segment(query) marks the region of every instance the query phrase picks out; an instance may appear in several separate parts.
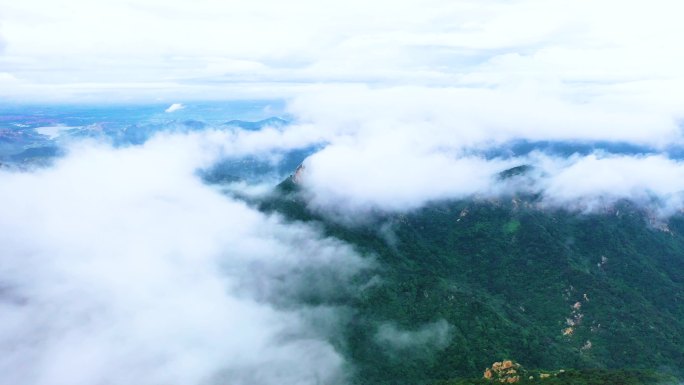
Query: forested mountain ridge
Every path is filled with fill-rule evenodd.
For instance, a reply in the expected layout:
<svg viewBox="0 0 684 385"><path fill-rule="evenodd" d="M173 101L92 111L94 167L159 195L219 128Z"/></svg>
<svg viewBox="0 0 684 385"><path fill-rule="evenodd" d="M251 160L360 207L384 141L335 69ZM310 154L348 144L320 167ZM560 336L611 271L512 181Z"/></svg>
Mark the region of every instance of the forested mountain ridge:
<svg viewBox="0 0 684 385"><path fill-rule="evenodd" d="M539 207L534 196L511 196L493 200L465 200L436 202L414 212L374 215L373 219L355 224L341 223L308 208L299 186L290 177L259 205L263 211L278 212L291 220L320 223L328 235L340 238L377 260L376 281L345 301L354 313L337 344L352 365L358 382L368 384L426 383L462 377L481 377L483 370L494 361L512 357L527 367L552 369L571 368L646 369L681 375L684 358L684 218L680 215L658 221L644 209L625 201L596 213L586 214Z"/></svg>

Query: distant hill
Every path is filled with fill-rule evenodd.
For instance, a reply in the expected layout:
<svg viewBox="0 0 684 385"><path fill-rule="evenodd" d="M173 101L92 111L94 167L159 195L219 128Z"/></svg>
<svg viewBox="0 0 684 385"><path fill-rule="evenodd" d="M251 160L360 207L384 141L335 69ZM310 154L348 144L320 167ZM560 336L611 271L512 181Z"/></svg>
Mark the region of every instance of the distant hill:
<svg viewBox="0 0 684 385"><path fill-rule="evenodd" d="M209 129L229 129L238 128L255 131L267 127L282 127L290 122L276 116L257 121L233 120L227 122L210 123L195 119L150 119L139 121L130 121L113 113L114 119L96 114L99 111L91 111L94 117L75 119L74 123L84 121L91 124L67 126L60 120L51 123L59 130L54 131L54 136L44 135L37 131L46 127L35 127L31 116L18 120L32 124L17 123L11 128L0 127L0 160L9 165L28 163L35 166L47 166L55 158L64 154L64 146L74 140L89 139L101 140L119 146L141 145L158 133L175 134L193 132ZM245 159L230 161L235 164L230 166L229 175L225 174L226 164L215 167L221 175L212 175L211 182L232 180L236 178L248 179L243 176L273 173L274 165L253 157L245 157ZM298 155L294 157L296 163L284 161L281 175L285 175L311 153L311 147L289 151L293 153L305 153L304 158ZM64 119L67 123L73 121ZM290 155L284 154L285 159Z"/></svg>
<svg viewBox="0 0 684 385"><path fill-rule="evenodd" d="M591 141L566 140L558 141L542 140L538 141L524 140L514 140L480 151L475 151L476 154L490 158L502 158L526 156L534 152L538 152L553 156L564 157L568 157L575 154L584 155L588 155L596 152L609 154L622 155L653 155L666 153L669 158L681 160L684 159L684 148L678 144L672 144L664 148L657 148L645 145L639 145L625 142Z"/></svg>
<svg viewBox="0 0 684 385"><path fill-rule="evenodd" d="M280 184L271 197L259 203L262 211L277 212L292 220L318 223L327 234L345 240L378 261L375 284L364 287L358 295L333 301L353 309L354 317L346 324L337 345L352 364L358 384L418 384L467 377L481 378L484 369L497 360L512 358L529 368L559 369L563 368L646 369L682 376L684 367L684 217L676 215L663 223L630 202L621 202L603 212L589 215L538 208L534 197L511 196L495 200L467 200L438 202L413 212L397 214L379 213L361 225L344 225L309 210L299 188L292 177ZM527 166L502 173L501 178L526 172ZM311 300L325 303L325 297Z"/></svg>
<svg viewBox="0 0 684 385"><path fill-rule="evenodd" d="M232 120L227 122L223 125L238 127L247 130L257 130L261 129L265 127L281 127L290 123L288 121L281 118L275 117L271 117L258 121L254 121Z"/></svg>

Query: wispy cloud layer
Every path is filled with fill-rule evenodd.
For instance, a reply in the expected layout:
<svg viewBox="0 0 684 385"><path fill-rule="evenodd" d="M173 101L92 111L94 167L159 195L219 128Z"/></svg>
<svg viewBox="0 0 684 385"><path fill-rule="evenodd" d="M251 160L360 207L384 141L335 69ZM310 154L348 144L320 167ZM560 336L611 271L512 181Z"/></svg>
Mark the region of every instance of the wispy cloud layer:
<svg viewBox="0 0 684 385"><path fill-rule="evenodd" d="M0 172L0 241L3 245L0 263L0 306L3 316L0 322L0 383L64 384L123 383L152 384L208 384L229 382L234 384L333 383L344 380L343 359L327 341L344 312L331 306L306 306L301 299L314 294L325 303L328 294L351 290L347 280L369 265L347 246L321 236L317 231L302 225L282 223L278 218L268 217L203 185L193 172L211 160L217 146L207 135L160 137L143 146L117 150L92 143L75 148L52 168L30 173Z"/></svg>
<svg viewBox="0 0 684 385"><path fill-rule="evenodd" d="M402 330L395 325L390 323L380 325L375 335L375 342L387 349L385 354L392 355L399 351L409 356L417 353L425 355L425 352L435 352L448 346L452 336L452 331L453 327L443 319L429 324L423 325L418 330Z"/></svg>

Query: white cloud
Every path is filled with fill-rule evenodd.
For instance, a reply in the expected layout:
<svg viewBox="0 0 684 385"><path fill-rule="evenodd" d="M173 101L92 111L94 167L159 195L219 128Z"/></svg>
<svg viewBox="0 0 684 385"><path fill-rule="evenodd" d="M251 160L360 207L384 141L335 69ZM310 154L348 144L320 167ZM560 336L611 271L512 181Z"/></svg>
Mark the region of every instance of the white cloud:
<svg viewBox="0 0 684 385"><path fill-rule="evenodd" d="M684 162L661 155L618 155L599 152L584 156L576 155L566 158L536 152L522 157L489 160L479 157L451 155L447 152L435 151L424 154L387 139L384 146L368 147L361 145L354 147L334 144L308 158L300 181L310 208L329 214L338 220L357 222L378 210L388 212L403 212L420 208L433 201L460 199L494 199L513 194L540 194L539 206L584 212L602 211L622 200L628 200L650 211L654 215L664 217L684 211ZM520 165L534 166L523 176L511 179L503 179L498 175L501 171Z"/></svg>
<svg viewBox="0 0 684 385"><path fill-rule="evenodd" d="M0 172L0 241L3 245L0 261L0 307L4 315L0 321L0 383L65 384L221 384L227 379L236 384L335 383L343 379L343 359L327 341L326 331L311 327L312 317L325 317L332 326L341 315L339 309L301 305L297 296L308 290L323 296L337 291L367 263L341 242L323 238L317 231L300 224L283 224L278 218L268 217L201 184L193 171L212 162L221 151L214 135L207 133L184 136L157 137L143 146L117 150L90 142L78 145L52 168L27 173ZM314 280L318 276L332 276L336 280Z"/></svg>
<svg viewBox="0 0 684 385"><path fill-rule="evenodd" d="M581 98L589 96L621 97L626 91L612 86L640 82L640 91L656 93L650 82L681 83L682 56L678 54L678 37L684 33L677 17L682 4L673 0L626 4L612 0L588 2L524 0L504 1L443 0L391 2L321 2L302 0L287 3L265 0L237 4L207 0L192 2L146 0L130 3L111 0L99 1L96 6L86 0L69 0L56 3L44 0L0 1L0 21L8 44L2 68L27 83L3 92L4 98L20 95L29 99L110 100L147 100L151 97L194 99L199 98L221 99L265 95L291 96L301 92L303 83L366 83L388 85L427 85L441 87L506 87L526 82L542 87L553 83L569 96ZM669 103L681 96L681 87L670 86ZM82 89L94 84L103 85L84 95ZM63 91L56 96L48 93L55 85Z"/></svg>
<svg viewBox="0 0 684 385"><path fill-rule="evenodd" d="M523 139L542 141L600 141L641 145L655 149L682 144L681 130L673 113L664 114L663 110L632 100L621 101L601 99L578 101L566 98L552 90L541 92L537 89L519 88L502 90L417 87L372 88L364 86L326 86L296 98L289 104L289 111L299 119L299 123L279 131L242 134L240 147L253 142L249 149L266 148L265 143L287 143L291 146L303 146L307 143L326 143L325 147L307 159L302 181L312 208L357 215L374 210L402 211L417 208L435 200L494 196L512 191L530 191L533 187L547 195L547 203L565 204L601 196L605 201L614 202L616 197L640 200L647 189L662 198L677 191L679 185L667 183L678 164L663 157L661 162L625 156L618 160L599 156L602 165L611 164L607 173L617 173L634 184L633 188L611 189L611 178L600 177L601 168L583 167L591 158L574 157L564 161L534 155L522 158L488 159L478 155L478 151L495 148L511 140ZM541 172L531 184L520 186L500 185L496 173L520 164L534 164ZM589 181L596 174L596 183L570 180L563 182L560 178L574 168L581 167ZM640 167L643 173L625 174L630 167ZM667 175L660 181L652 178L663 173Z"/></svg>
<svg viewBox="0 0 684 385"><path fill-rule="evenodd" d="M19 81L16 77L9 73L4 72L0 72L0 84L6 85L9 86L14 85Z"/></svg>
<svg viewBox="0 0 684 385"><path fill-rule="evenodd" d="M179 103L173 103L166 109L165 110L166 113L171 113L180 110L184 109L185 107L183 104Z"/></svg>
<svg viewBox="0 0 684 385"><path fill-rule="evenodd" d="M402 211L420 207L430 201L455 198L464 198L489 191L494 174L514 165L511 161L488 161L475 157L458 158L443 152L421 153L410 147L410 143L398 143L389 137L382 142L355 147L342 145L333 145L311 156L306 162L302 183L309 193L309 202L312 207L345 212L366 212L376 209L395 211Z"/></svg>
<svg viewBox="0 0 684 385"><path fill-rule="evenodd" d="M376 89L363 86L329 86L301 95L290 104L290 111L304 121L316 124L323 129L337 133L367 136L388 133L407 132L417 146L437 144L457 148L502 142L514 139L547 140L596 140L621 141L659 146L681 140L681 130L677 125L675 110L664 111L642 101L628 100L617 101L592 98L574 101L555 88L545 89L532 85L502 89L409 87L396 87Z"/></svg>
<svg viewBox="0 0 684 385"><path fill-rule="evenodd" d="M375 336L375 342L386 348L388 355L392 355L400 351L436 351L447 347L452 337L453 328L446 320L442 319L431 323L423 325L416 330L406 330L399 328L394 323L386 323L379 326Z"/></svg>
<svg viewBox="0 0 684 385"><path fill-rule="evenodd" d="M616 155L599 155L593 154L585 157L574 157L568 160L558 159L549 159L539 162L547 175L538 181L538 188L544 193L544 199L547 204L573 209L590 211L607 207L621 199L628 199L651 208L658 214L671 215L676 211L684 209L684 163L659 155L637 157Z"/></svg>

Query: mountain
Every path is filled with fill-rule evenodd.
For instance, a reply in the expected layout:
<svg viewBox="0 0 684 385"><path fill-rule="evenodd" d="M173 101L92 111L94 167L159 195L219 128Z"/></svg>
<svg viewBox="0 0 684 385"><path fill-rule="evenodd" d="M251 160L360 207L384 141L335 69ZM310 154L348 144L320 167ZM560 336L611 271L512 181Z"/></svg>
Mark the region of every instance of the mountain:
<svg viewBox="0 0 684 385"><path fill-rule="evenodd" d="M680 376L684 375L684 216L678 215L662 221L627 200L594 214L583 214L557 209L540 208L534 196L509 196L494 200L473 199L438 202L408 213L379 213L359 224L340 223L324 213L309 210L299 185L292 176L279 185L273 195L257 204L266 212L278 212L290 220L316 223L329 235L353 244L360 252L376 261L376 268L365 278L370 280L353 295L342 298L309 298L313 302L348 307L352 315L334 343L349 361L358 384L422 384L467 377L478 378L493 361L512 358L529 368L560 369L644 369ZM526 166L503 173L503 178L526 172Z"/></svg>
<svg viewBox="0 0 684 385"><path fill-rule="evenodd" d="M212 119L206 121L190 118L179 119L159 118L149 114L148 107L138 110L118 109L113 106L111 110L75 111L75 115L53 112L44 117L43 112L32 115L16 115L0 116L0 160L9 165L34 166L43 166L51 164L52 160L64 154L64 147L72 142L85 139L92 139L109 143L120 147L143 144L155 135L162 133L173 134L195 132L210 129L230 130L236 128L255 131L267 127L282 127L290 123L286 120L276 117L253 121L243 120L232 120L225 123L212 116L212 110L206 111L201 109L198 111ZM285 175L308 155L313 147L287 151L271 156L272 159L259 159L254 156L247 156L242 159L226 160L230 165L223 164L216 167L218 173L208 179L213 182L232 181L238 179L257 179L264 174L273 174L276 168L279 176ZM307 153L303 158L296 153ZM288 161L290 157L296 161Z"/></svg>
<svg viewBox="0 0 684 385"><path fill-rule="evenodd" d="M474 153L487 158L499 158L520 157L527 156L536 152L543 153L551 156L564 157L569 157L575 155L588 155L594 153L598 153L620 155L634 155L639 156L665 154L670 158L679 160L684 159L684 148L678 144L671 144L663 148L654 147L646 145L641 145L625 142L599 141L584 141L574 140L554 141L548 140L534 141L521 139L507 142L479 151L474 151Z"/></svg>
<svg viewBox="0 0 684 385"><path fill-rule="evenodd" d="M281 118L275 117L271 117L266 119L255 121L232 120L223 124L226 126L231 126L253 131L261 129L265 127L281 127L289 124L288 121Z"/></svg>
<svg viewBox="0 0 684 385"><path fill-rule="evenodd" d="M241 181L254 182L258 182L266 180L278 180L289 173L294 168L310 155L317 151L317 145L288 151L283 151L272 153L265 157L247 156L236 158L227 158L220 161L206 169L199 170L199 174L206 183L213 184L220 184Z"/></svg>

